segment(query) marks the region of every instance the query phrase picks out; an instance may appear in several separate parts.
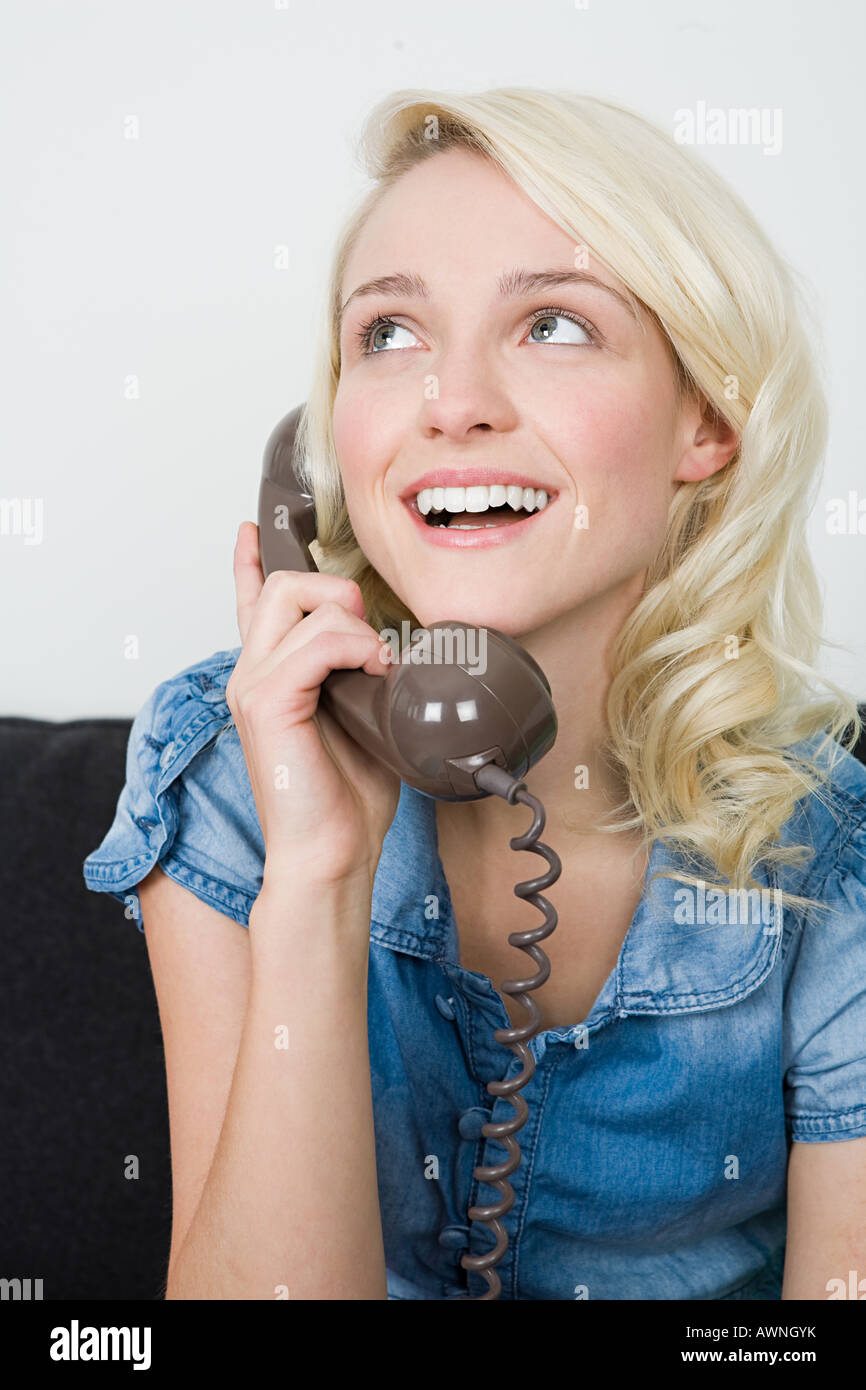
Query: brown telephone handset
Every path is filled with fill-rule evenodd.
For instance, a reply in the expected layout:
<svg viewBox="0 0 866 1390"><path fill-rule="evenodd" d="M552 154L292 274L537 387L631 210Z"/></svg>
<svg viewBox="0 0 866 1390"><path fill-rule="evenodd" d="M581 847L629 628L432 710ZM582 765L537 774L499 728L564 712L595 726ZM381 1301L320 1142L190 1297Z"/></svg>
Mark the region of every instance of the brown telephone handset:
<svg viewBox="0 0 866 1390"><path fill-rule="evenodd" d="M498 1029L493 1036L520 1057L524 1071L508 1082L488 1082L490 1095L508 1098L516 1114L502 1123L484 1125L483 1136L499 1141L509 1153L505 1163L475 1169L474 1177L499 1189L503 1199L494 1205L469 1207L468 1218L486 1223L496 1238L496 1247L481 1254L462 1256L462 1267L483 1274L489 1286L482 1299L498 1298L502 1285L493 1267L507 1250L508 1236L500 1220L513 1205L514 1193L507 1179L520 1163L520 1150L513 1133L524 1125L529 1109L518 1092L534 1073L534 1057L525 1044L538 1032L540 1015L530 993L549 977L549 960L538 943L550 935L558 922L555 909L540 893L558 878L562 868L557 855L537 838L545 824L544 809L520 779L552 748L558 728L549 683L535 660L515 640L492 628L477 629L449 619L412 635L426 659L404 652L383 677L356 670L334 670L321 685L320 704L353 739L393 770L403 781L425 795L452 802L478 799L491 794L530 805L535 817L528 833L510 839L511 847L540 853L550 867L543 876L517 884L513 892L537 906L546 919L537 928L509 935L509 943L528 952L540 968L528 979L502 981L500 990L519 1000L531 1016L522 1028ZM309 544L317 536L314 499L301 489L295 470L295 438L303 407L299 405L276 425L265 446L258 512L260 555L264 578L277 569L316 571Z"/></svg>

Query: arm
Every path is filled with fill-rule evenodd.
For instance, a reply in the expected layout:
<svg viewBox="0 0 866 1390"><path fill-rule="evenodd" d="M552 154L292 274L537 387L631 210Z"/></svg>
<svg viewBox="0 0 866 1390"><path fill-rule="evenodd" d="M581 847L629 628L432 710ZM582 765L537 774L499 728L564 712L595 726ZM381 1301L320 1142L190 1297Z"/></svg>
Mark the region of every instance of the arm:
<svg viewBox="0 0 866 1390"><path fill-rule="evenodd" d="M156 992L164 1047L171 1144L172 1224L169 1274L199 1202L220 1133L240 1041L250 981L250 949L248 931L164 874L157 864L139 885L145 938Z"/></svg>
<svg viewBox="0 0 866 1390"><path fill-rule="evenodd" d="M366 980L370 908L368 880L313 887L299 871L289 891L267 881L251 913L249 934L167 879L140 895L163 1025L172 1137L172 1167L175 1204L166 1299L274 1299L284 1287L291 1299L386 1299L385 1263L378 1200L366 1018ZM244 953L234 933L240 933L249 967L231 978ZM287 1029L288 1048L276 1046ZM204 964L217 954L220 967ZM208 914L207 936L200 915Z"/></svg>
<svg viewBox="0 0 866 1390"><path fill-rule="evenodd" d="M833 1289L826 1287L831 1279L843 1280L848 1298L849 1272L854 1269L857 1281L864 1280L857 1297L866 1297L866 1136L854 1139L816 1143L792 1142L788 1168L788 1228L782 1300L828 1300Z"/></svg>

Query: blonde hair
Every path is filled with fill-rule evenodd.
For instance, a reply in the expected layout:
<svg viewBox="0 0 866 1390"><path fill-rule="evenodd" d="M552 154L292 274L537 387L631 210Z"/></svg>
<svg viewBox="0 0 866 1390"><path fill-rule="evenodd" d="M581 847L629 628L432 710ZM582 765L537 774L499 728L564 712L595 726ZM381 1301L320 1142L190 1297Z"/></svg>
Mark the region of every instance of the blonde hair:
<svg viewBox="0 0 866 1390"><path fill-rule="evenodd" d="M607 705L607 754L630 792L604 831L641 830L645 844L657 837L672 841L702 878L707 863L736 889L756 887L752 870L761 859L800 863L809 850L775 843L798 801L813 791L823 797L834 759L860 735L856 702L812 667L821 643L821 599L805 536L827 435L827 407L808 335L818 336L793 270L782 260L744 203L710 167L640 115L605 100L571 92L505 88L467 95L418 90L393 92L370 112L358 146L373 185L350 215L335 250L313 378L297 443L298 467L317 501L319 567L357 580L372 627L420 624L362 554L349 522L332 432L332 410L340 374L340 297L345 264L372 209L406 169L452 146L463 146L493 161L554 221L618 278L654 318L668 342L681 396L704 397L710 413L733 426L740 443L729 464L706 480L680 484L670 508L667 533L640 599L615 640ZM792 754L790 745L821 733L807 759ZM807 908L816 900L782 893L784 903ZM816 681L831 693L814 695Z"/></svg>

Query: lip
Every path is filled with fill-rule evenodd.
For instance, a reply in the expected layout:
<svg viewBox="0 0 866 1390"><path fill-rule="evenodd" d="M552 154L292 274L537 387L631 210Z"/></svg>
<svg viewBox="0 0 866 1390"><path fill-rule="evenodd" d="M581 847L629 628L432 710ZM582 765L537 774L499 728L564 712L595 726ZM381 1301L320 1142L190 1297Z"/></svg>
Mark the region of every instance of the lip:
<svg viewBox="0 0 866 1390"><path fill-rule="evenodd" d="M552 496L542 512L535 512L520 521L493 527L480 527L476 530L453 530L449 527L429 525L414 505L414 491L402 500L414 526L429 544L447 548L487 548L500 546L519 539L526 534L530 527L543 526L545 516L555 505L557 493Z"/></svg>
<svg viewBox="0 0 866 1390"><path fill-rule="evenodd" d="M533 488L546 491L550 501L557 495L557 491L539 478L497 467L493 464L462 469L449 469L441 468L428 471L406 487L399 495L401 501L412 499L425 488L448 487L490 486L496 483Z"/></svg>

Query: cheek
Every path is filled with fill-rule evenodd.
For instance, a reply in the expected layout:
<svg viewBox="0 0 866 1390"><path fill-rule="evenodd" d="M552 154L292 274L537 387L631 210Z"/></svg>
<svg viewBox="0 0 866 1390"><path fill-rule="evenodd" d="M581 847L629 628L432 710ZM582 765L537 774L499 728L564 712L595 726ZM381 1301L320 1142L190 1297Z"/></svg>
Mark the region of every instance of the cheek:
<svg viewBox="0 0 866 1390"><path fill-rule="evenodd" d="M332 429L335 447L343 479L348 491L353 479L368 459L374 436L372 413L363 396L346 389L341 381L336 394L332 414Z"/></svg>
<svg viewBox="0 0 866 1390"><path fill-rule="evenodd" d="M389 463L398 449L399 443L393 417L378 409L369 392L354 391L341 383L336 394L332 415L332 431L346 502L355 536L362 550L373 562L381 543L383 531L378 502Z"/></svg>
<svg viewBox="0 0 866 1390"><path fill-rule="evenodd" d="M375 393L347 386L341 380L336 394L332 414L332 428L336 451L347 497L358 494L364 486L382 474L399 449L402 425L394 409L386 410L378 404Z"/></svg>
<svg viewBox="0 0 866 1390"><path fill-rule="evenodd" d="M645 386L634 392L597 392L573 413L569 422L567 441L562 441L560 457L567 461L578 488L578 499L600 518L644 517L647 525L666 518L670 497L671 451L671 425L666 402L655 401L652 394Z"/></svg>
<svg viewBox="0 0 866 1390"><path fill-rule="evenodd" d="M619 582L649 565L663 543L671 497L670 476L672 465L670 419L663 405L644 388L633 393L621 390L587 393L579 407L571 412L569 427L553 444L574 480L580 512L576 514L572 540L579 567L603 586Z"/></svg>

